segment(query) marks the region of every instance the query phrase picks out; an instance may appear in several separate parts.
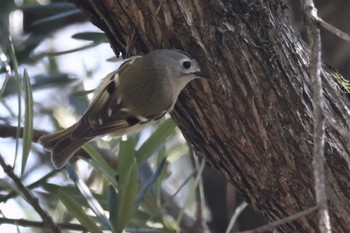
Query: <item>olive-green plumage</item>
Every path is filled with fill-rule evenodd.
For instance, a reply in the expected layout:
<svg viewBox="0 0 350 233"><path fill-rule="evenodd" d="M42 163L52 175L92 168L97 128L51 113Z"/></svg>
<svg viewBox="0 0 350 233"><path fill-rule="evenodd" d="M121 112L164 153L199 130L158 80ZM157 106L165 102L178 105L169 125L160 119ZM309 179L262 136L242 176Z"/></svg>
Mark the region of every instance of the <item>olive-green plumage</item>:
<svg viewBox="0 0 350 233"><path fill-rule="evenodd" d="M79 121L71 127L61 131L43 136L38 140L44 147L52 152L51 156L53 164L56 168L62 168L67 162L81 146L95 137L101 135L112 133L119 136L140 128L147 122L158 119L168 112L172 110L180 92L191 80L201 77L200 73L200 69L196 61L185 53L177 50L163 50L155 50L144 56L139 56L128 60L121 65L118 70L112 72L105 77L95 93L95 97L87 110Z"/></svg>

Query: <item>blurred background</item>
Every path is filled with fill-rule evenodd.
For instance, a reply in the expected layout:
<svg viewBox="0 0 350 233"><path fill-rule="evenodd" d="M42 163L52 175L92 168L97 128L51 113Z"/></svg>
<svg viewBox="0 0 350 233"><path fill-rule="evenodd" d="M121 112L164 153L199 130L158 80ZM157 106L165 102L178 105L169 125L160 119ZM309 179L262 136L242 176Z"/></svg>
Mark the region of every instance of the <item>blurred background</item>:
<svg viewBox="0 0 350 233"><path fill-rule="evenodd" d="M0 155L20 179L20 183L38 199L42 209L66 232L97 232L101 229L105 232L117 232L122 228L126 227L127 232L176 232L181 228L183 232L215 232L220 233L251 229L264 224L265 220L251 208L224 177L195 155L169 116L156 123L149 125L139 132L120 138L102 137L86 146L79 159L60 171L55 171L51 165L49 155L35 142L40 135L70 126L82 115L93 95L92 91L106 74L117 68L122 63L122 59L114 54L104 34L87 20L74 5L64 1L34 0L0 0ZM40 232L42 220L6 173L0 168L0 232ZM345 78L350 77L350 44L323 30L322 34L323 54L324 61L339 71ZM350 2L345 0L322 1L318 0L317 4L319 16L328 22L345 32L350 33L350 16L347 11L350 6ZM302 37L305 33L304 23L300 11L299 1L289 1L289 17Z"/></svg>

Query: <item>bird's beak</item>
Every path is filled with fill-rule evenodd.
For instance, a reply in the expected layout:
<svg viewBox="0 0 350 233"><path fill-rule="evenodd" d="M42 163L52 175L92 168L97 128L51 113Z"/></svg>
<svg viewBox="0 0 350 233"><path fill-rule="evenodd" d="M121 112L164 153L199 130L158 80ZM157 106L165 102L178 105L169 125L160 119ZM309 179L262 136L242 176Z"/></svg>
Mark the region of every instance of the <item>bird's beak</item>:
<svg viewBox="0 0 350 233"><path fill-rule="evenodd" d="M201 78L206 79L208 78L208 75L201 71L197 71L197 72L192 73L197 76L199 77L197 78Z"/></svg>

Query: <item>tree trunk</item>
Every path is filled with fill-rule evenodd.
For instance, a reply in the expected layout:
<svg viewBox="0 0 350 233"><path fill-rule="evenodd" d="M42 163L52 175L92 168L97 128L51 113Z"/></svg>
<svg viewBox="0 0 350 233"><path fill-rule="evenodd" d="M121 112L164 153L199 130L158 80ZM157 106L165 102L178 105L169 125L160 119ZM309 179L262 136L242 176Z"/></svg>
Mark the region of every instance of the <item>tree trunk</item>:
<svg viewBox="0 0 350 233"><path fill-rule="evenodd" d="M308 48L292 28L287 17L287 7L284 1L252 0L221 1L217 0L172 1L128 0L71 0L88 16L91 21L106 33L116 54L121 53L139 54L158 48L175 48L183 50L194 56L208 76L208 81L195 80L181 95L172 115L185 136L193 145L198 155L202 156L238 188L250 203L271 221L297 213L315 205L314 184L312 165L312 134L313 130L312 107L310 95L310 80L308 70ZM335 232L350 232L350 191L350 177L349 166L344 158L349 155L348 139L341 137L337 131L326 125L326 152L325 159L329 205L332 227ZM325 110L344 128L348 128L348 123L340 110L341 107L331 94L331 88L338 87L326 70L324 74ZM318 221L316 212L278 228L279 232L318 232Z"/></svg>

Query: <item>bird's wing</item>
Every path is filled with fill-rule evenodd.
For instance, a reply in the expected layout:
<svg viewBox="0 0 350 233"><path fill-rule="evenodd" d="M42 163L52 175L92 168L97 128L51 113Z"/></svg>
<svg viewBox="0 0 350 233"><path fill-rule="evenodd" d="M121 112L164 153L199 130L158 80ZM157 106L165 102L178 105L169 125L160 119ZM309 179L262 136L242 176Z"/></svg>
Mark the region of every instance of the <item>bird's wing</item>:
<svg viewBox="0 0 350 233"><path fill-rule="evenodd" d="M106 107L107 101L110 108L117 108L121 101L121 97L119 91L118 92L119 86L119 74L123 73L123 70L133 63L137 59L141 56L137 56L132 58L128 59L116 70L108 74L102 81L102 82L95 92L96 94L92 101L87 110L84 114L80 121L85 125L88 123L94 124L100 116L102 109Z"/></svg>
<svg viewBox="0 0 350 233"><path fill-rule="evenodd" d="M127 67L129 63L133 63L136 58L131 59L122 64L118 70L113 72L106 76L97 90L96 95L93 100L88 109L77 123L75 128L71 135L72 138L92 138L99 135L107 134L112 132L121 135L130 131L130 129L137 128L138 125L141 125L153 119L152 116L147 117L135 116L131 111L130 106L125 105L118 89L119 83L119 73L122 73L123 69Z"/></svg>

